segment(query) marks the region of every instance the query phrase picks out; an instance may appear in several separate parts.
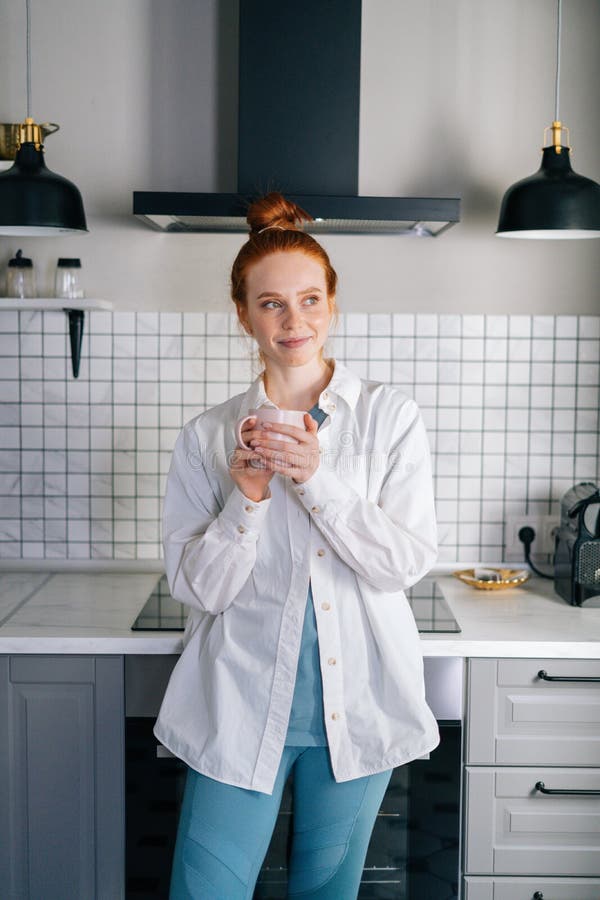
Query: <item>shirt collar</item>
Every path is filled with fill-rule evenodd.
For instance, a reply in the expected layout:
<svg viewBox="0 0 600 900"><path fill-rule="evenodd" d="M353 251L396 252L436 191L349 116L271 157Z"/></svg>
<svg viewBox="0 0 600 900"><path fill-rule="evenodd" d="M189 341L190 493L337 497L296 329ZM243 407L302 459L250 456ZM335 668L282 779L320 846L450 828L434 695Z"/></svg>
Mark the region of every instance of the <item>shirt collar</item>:
<svg viewBox="0 0 600 900"><path fill-rule="evenodd" d="M242 398L240 409L240 416L247 416L249 409L259 409L264 405L274 407L276 406L268 397L265 390L261 372L252 383Z"/></svg>
<svg viewBox="0 0 600 900"><path fill-rule="evenodd" d="M361 389L361 379L353 372L337 360L333 360L334 364L334 372L329 382L320 396L319 403L321 405L324 394L331 396L336 396L345 401L352 411L355 409Z"/></svg>
<svg viewBox="0 0 600 900"><path fill-rule="evenodd" d="M323 409L327 409L327 401L337 397L345 401L351 410L355 409L361 389L361 379L349 369L334 358L334 372L329 382L320 394L318 403ZM264 405L274 407L275 405L269 398L266 393L261 372L257 377L243 396L240 408L240 416L247 415L250 409L259 409Z"/></svg>

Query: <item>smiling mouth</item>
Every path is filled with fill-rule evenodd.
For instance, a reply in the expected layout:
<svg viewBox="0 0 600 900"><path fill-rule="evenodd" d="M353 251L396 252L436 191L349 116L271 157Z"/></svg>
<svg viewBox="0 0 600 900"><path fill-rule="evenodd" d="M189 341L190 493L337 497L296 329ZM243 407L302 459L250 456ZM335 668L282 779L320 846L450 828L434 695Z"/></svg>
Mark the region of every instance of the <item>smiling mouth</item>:
<svg viewBox="0 0 600 900"><path fill-rule="evenodd" d="M293 348L301 345L310 340L310 337L302 337L304 338L291 339L278 342L285 346Z"/></svg>

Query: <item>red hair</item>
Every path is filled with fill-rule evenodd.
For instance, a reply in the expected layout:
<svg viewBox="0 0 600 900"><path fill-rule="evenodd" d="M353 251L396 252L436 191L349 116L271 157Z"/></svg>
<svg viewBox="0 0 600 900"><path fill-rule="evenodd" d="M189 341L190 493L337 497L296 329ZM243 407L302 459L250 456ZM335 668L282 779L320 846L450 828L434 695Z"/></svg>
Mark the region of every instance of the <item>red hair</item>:
<svg viewBox="0 0 600 900"><path fill-rule="evenodd" d="M277 192L272 192L252 202L248 210L247 219L250 229L248 240L241 248L233 264L231 274L231 296L239 313L240 307L247 307L246 278L248 270L251 266L270 254L291 251L300 251L323 265L330 309L334 309L332 299L336 293L337 275L324 248L310 235L297 227L314 219L309 214Z"/></svg>

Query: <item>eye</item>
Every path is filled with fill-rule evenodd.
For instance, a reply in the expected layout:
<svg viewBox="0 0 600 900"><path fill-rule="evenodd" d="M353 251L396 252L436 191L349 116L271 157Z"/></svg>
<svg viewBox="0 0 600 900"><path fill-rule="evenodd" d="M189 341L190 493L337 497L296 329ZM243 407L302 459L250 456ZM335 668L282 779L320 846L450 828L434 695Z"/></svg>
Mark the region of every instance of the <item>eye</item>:
<svg viewBox="0 0 600 900"><path fill-rule="evenodd" d="M316 296L310 296L306 298L306 302L310 304L311 305L315 305L320 302L320 298Z"/></svg>
<svg viewBox="0 0 600 900"><path fill-rule="evenodd" d="M271 309L276 308L281 305L278 300L269 300L260 305L262 306L260 307L267 309Z"/></svg>

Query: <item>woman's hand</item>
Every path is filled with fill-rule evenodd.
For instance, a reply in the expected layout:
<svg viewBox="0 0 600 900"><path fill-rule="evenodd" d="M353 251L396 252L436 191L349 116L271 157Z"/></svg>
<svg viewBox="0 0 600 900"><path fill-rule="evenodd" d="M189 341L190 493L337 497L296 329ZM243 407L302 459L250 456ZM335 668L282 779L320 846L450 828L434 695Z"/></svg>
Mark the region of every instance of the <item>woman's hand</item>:
<svg viewBox="0 0 600 900"><path fill-rule="evenodd" d="M255 468L249 465L249 460L259 460L264 462L254 450L246 450L237 446L230 459L229 474L242 493L252 501L257 502L270 497L269 483L275 471L268 468ZM242 438L248 446L252 438L261 433L252 429L256 421L256 417L251 417L242 431Z"/></svg>
<svg viewBox="0 0 600 900"><path fill-rule="evenodd" d="M302 483L310 478L318 468L320 463L320 449L317 435L318 423L306 412L304 418L306 430L290 425L275 422L271 423L263 423L262 429L256 432L254 437L248 442L265 461L271 474L276 472L289 477L296 483ZM295 444L277 439L277 432L288 435L299 443Z"/></svg>

